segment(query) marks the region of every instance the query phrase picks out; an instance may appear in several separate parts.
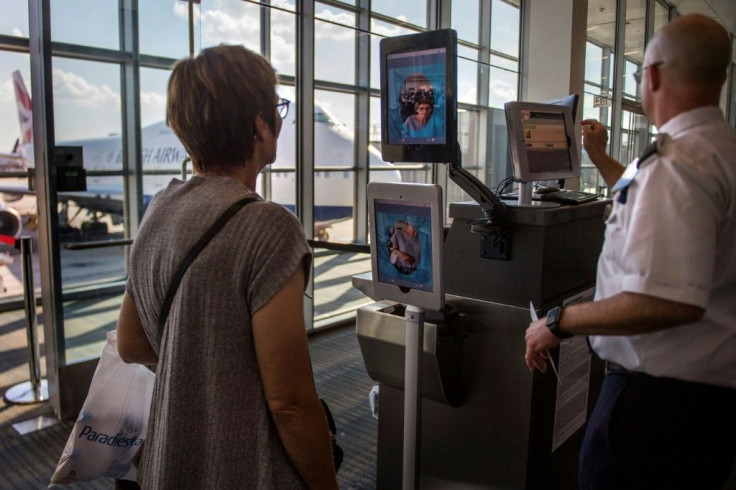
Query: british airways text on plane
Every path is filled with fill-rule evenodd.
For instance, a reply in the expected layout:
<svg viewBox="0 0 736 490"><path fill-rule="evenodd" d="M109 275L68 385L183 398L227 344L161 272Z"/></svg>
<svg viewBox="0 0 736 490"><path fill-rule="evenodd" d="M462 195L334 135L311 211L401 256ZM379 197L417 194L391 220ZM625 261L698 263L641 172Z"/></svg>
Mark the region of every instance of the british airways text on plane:
<svg viewBox="0 0 736 490"><path fill-rule="evenodd" d="M314 217L319 235L326 236L325 231L332 223L352 217L354 196L351 163L354 159L355 144L352 135L342 126L336 123L322 107L315 108L315 168L344 167L344 171L317 171L315 177L315 201ZM296 124L295 117L296 111L292 110L282 126L278 147L278 156L266 178L269 178L271 200L293 210L295 201ZM187 157L185 150L170 128L163 121L141 128L142 153L141 159L144 170L159 170L180 171L183 160ZM95 220L98 213L111 214L115 223L122 219L122 189L120 177L87 176L87 192L58 194L62 204L71 201L88 210ZM121 138L117 135L74 141L58 142L58 146L83 146L84 167L89 171L121 169L123 161ZM6 169L33 166L31 99L19 72L14 72L13 76L21 133L21 137L13 153L0 155L15 166ZM401 181L400 171L390 169L391 165L381 160L379 151L369 147L369 166L383 169L369 172L369 181ZM144 202L149 202L152 196L167 185L173 176L146 175L143 182ZM0 185L0 192L12 194L25 191ZM264 190L264 175L260 175L257 190Z"/></svg>

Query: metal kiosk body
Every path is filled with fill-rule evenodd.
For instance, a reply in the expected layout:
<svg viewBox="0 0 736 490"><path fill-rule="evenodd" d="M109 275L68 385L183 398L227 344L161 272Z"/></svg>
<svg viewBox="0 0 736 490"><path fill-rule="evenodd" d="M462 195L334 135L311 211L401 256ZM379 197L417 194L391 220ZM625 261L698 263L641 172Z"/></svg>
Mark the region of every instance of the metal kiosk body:
<svg viewBox="0 0 736 490"><path fill-rule="evenodd" d="M575 206L510 208L507 222L511 224L512 238L510 261L483 258L483 236L469 232L468 222L483 216L478 205L471 202L450 204L451 227L445 241L445 285L447 305L444 312L428 312L424 322L420 488L449 488L576 489L578 453L587 419L599 392L604 365L590 354L582 337L551 351L560 371L562 385L552 372L531 374L524 363L524 333L530 321L530 301L539 308L540 317L554 306L592 299L597 261L604 238L604 214L611 201L600 200ZM403 305L381 300L358 310L357 335L369 376L380 384L379 400L377 488L400 488L402 480L403 386L405 322ZM370 275L354 276L352 284L371 297Z"/></svg>

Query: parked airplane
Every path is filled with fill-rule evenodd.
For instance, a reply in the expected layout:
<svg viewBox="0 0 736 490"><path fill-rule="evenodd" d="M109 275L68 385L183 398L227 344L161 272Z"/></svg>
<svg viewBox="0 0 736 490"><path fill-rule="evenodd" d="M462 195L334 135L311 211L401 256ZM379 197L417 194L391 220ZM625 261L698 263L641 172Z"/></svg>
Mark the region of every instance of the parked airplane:
<svg viewBox="0 0 736 490"><path fill-rule="evenodd" d="M107 229L98 219L108 214L114 224L122 223L123 215L122 177L87 175L87 192L59 193L58 198L65 208L60 216L61 226L69 226L80 210L87 210L90 219L85 228L94 230ZM154 194L165 187L176 173L180 175L182 164L187 156L185 149L164 121L141 128L142 153L141 158L144 171L171 171L171 175L143 175L144 205L148 203ZM319 170L315 172L315 201L314 216L317 238L327 239L329 229L334 223L352 218L354 194L353 171L349 170ZM279 139L277 160L270 166L270 171L259 176L258 190L262 195L269 186L271 199L293 211L295 201L296 123L296 110L291 110L283 124ZM352 134L334 120L325 109L318 105L315 109L315 168L351 167L355 146ZM13 153L0 154L0 169L15 170L33 167L32 100L18 71L13 73L21 136ZM73 141L58 142L56 146L82 146L84 165L87 172L120 170L123 162L122 144L119 134L105 137ZM375 169L369 172L370 181L401 181L400 172L381 160L380 153L371 146L369 150L369 165ZM7 201L29 193L27 186L7 185L0 181L0 191ZM0 235L3 234L3 212L8 211L8 221L17 216L17 212L8 206L0 210ZM77 214L69 215L70 203L74 203L78 209ZM20 232L19 218L12 223L19 225L16 237Z"/></svg>

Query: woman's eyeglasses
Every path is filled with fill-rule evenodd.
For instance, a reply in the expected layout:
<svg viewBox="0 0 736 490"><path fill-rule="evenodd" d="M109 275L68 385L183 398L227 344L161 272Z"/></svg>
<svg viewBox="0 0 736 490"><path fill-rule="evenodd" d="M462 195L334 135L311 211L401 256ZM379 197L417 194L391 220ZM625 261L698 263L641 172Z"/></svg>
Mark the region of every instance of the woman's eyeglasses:
<svg viewBox="0 0 736 490"><path fill-rule="evenodd" d="M279 98L279 102L275 105L281 118L284 119L288 114L289 107L291 102L287 99L283 98Z"/></svg>

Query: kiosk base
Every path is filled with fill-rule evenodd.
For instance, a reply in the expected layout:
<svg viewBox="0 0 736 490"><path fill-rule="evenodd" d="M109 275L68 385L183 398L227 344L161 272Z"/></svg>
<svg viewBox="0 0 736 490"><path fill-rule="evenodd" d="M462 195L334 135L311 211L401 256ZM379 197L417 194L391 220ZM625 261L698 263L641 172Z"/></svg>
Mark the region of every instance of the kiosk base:
<svg viewBox="0 0 736 490"><path fill-rule="evenodd" d="M551 307L589 300L592 296L597 262L604 238L604 218L610 202L602 200L575 206L509 208L504 224L512 235L508 260L496 260L484 252L483 234L472 232L472 224L484 216L476 203L454 203L449 206L453 222L445 242L445 301L457 310L461 328L441 328L428 317L425 321L420 477L421 488L577 489L578 454L587 420L597 398L603 378L603 362L591 355L583 337L570 338L550 352L560 370L561 385L550 368L545 374L530 373L524 361L525 348L524 333L531 320L529 308L530 301L544 313ZM402 305L383 301L358 309L357 326L358 338L369 376L380 383L378 433L377 488L401 488L402 471L404 320L391 312ZM373 299L369 277L354 276L353 284Z"/></svg>
<svg viewBox="0 0 736 490"><path fill-rule="evenodd" d="M559 398L563 391L552 372L530 374L524 362L523 333L529 322L529 309L521 308L448 295L447 300L462 312L463 328L467 333L453 349L461 349L463 404L454 407L438 399L425 396L422 401L422 426L420 474L420 488L515 488L576 489L578 454L584 427L580 426L566 434L563 427L554 427L565 419L565 411L572 409L586 421L598 394L603 372L602 362L588 355L587 349L573 354L587 356L589 364L584 392L577 394L577 406L571 406ZM365 358L369 374L380 383L378 430L377 488L401 488L402 478L403 389L393 381L383 377L380 370L381 358L369 356ZM359 310L357 331L360 345L368 344L377 354L383 341L385 353L397 347L392 338L380 339L380 332L370 327L381 323L390 328L382 331L391 337L390 327L393 321L385 318L375 303ZM577 375L566 370L561 373L564 383L572 383ZM433 342L431 333L425 340L425 356L432 347L427 341ZM558 348L551 353L560 362ZM390 359L382 358L383 364L390 364ZM404 322L397 316L397 326Z"/></svg>

